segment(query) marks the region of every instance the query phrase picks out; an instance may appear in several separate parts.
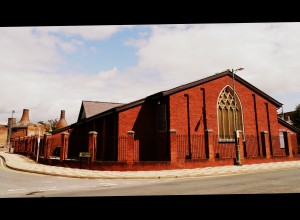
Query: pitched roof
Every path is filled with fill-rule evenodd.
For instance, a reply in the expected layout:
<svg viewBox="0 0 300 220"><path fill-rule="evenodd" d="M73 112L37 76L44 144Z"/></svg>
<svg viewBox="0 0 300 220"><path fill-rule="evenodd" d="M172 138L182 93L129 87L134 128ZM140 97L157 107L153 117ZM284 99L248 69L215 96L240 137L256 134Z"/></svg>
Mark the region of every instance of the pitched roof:
<svg viewBox="0 0 300 220"><path fill-rule="evenodd" d="M233 77L233 73L229 70L227 70L225 71L220 73L216 73L216 74L209 77L204 78L200 80L196 81L177 87L163 92L164 95L168 95L179 92L180 91L194 87L208 82L222 77L227 75L231 77ZM277 107L281 107L282 105L283 104L279 102L260 90L237 75L235 73L234 78L234 79L250 89L256 92L260 95L265 98L272 103Z"/></svg>
<svg viewBox="0 0 300 220"><path fill-rule="evenodd" d="M127 104L117 108L117 111L122 111L136 106L141 104L148 98L153 98L157 97L170 95L193 87L212 81L225 76L227 75L231 77L233 77L233 73L229 70L227 70L220 73L217 73L211 76L189 83L173 88L169 90L162 91L149 96L143 99L138 100ZM254 91L272 103L278 108L282 106L283 104L279 102L265 93L235 74L234 79L250 89Z"/></svg>
<svg viewBox="0 0 300 220"><path fill-rule="evenodd" d="M114 112L120 112L140 105L144 103L146 99L154 99L157 97L161 97L166 96L203 84L217 79L222 77L227 76L233 77L233 74L229 69L227 70L202 79L176 87L172 89L159 92L138 100L125 104L116 103L112 103L108 104L109 106L105 104L102 106L106 106L109 108L103 108L100 112L100 107L103 102L89 101L96 105L99 103L99 108L98 112L96 111L88 117L85 117L83 110L83 104L82 104L79 116L78 121L80 120L90 118L87 120L83 120L86 121L92 120L96 117L101 117L105 115L110 114ZM234 79L245 86L254 91L261 96L273 104L278 108L282 106L283 104L268 95L254 86L235 74ZM109 105L111 104L115 104L115 106ZM93 107L97 110L97 106ZM88 101L82 101L85 102L87 103Z"/></svg>
<svg viewBox="0 0 300 220"><path fill-rule="evenodd" d="M83 119L91 117L98 114L106 111L113 108L124 104L120 103L103 102L95 101L82 101L82 103L79 115L78 120L79 121Z"/></svg>

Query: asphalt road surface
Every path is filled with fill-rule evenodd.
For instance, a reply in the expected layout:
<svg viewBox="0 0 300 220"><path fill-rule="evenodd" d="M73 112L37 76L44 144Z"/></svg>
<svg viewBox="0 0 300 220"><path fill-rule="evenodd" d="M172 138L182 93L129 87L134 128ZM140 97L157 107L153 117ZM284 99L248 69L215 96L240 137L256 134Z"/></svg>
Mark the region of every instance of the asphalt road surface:
<svg viewBox="0 0 300 220"><path fill-rule="evenodd" d="M146 196L156 195L154 196L167 195L213 195L248 194L268 194L291 193L300 193L300 169L292 169L290 170L275 171L269 172L237 175L206 177L200 177L173 179L149 182L143 182L143 184L133 185L130 184L126 185L112 185L105 188L103 187L99 187L80 189L73 191L56 192L56 191L47 192L42 195L47 196L61 196L65 197L72 196Z"/></svg>
<svg viewBox="0 0 300 220"><path fill-rule="evenodd" d="M60 177L38 174L13 170L6 167L2 159L0 157L0 198L17 198L40 197L44 197L52 194L50 193L55 192L56 196L60 194L69 197L75 196L77 193L75 192L82 192L84 196L85 189L91 190L96 189L107 189L113 187L113 188L131 185L135 186L137 185L157 182L170 181L168 180L161 180L157 179L151 180L125 180L95 179L86 179L74 178Z"/></svg>
<svg viewBox="0 0 300 220"><path fill-rule="evenodd" d="M0 197L3 198L17 197L21 198L26 197L78 197L85 196L89 197L110 196L131 196L172 195L205 195L240 194L264 194L293 193L300 193L300 169L294 169L259 173L203 177L143 180L139 180L91 179L83 179L59 177L15 171L7 168L1 159L0 161Z"/></svg>

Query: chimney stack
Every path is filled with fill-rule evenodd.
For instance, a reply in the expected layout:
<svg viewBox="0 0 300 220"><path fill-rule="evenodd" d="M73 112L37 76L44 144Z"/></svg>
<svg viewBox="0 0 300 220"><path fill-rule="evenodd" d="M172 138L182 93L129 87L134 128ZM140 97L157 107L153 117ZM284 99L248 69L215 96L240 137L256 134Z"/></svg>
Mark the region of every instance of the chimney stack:
<svg viewBox="0 0 300 220"><path fill-rule="evenodd" d="M12 125L11 126L17 125L16 124L16 118L8 118L8 126Z"/></svg>
<svg viewBox="0 0 300 220"><path fill-rule="evenodd" d="M65 118L65 110L61 110L61 113L59 121L58 121L56 129L62 128L68 126L67 122Z"/></svg>
<svg viewBox="0 0 300 220"><path fill-rule="evenodd" d="M29 109L23 109L23 114L19 123L22 124L29 124L30 123L29 116Z"/></svg>

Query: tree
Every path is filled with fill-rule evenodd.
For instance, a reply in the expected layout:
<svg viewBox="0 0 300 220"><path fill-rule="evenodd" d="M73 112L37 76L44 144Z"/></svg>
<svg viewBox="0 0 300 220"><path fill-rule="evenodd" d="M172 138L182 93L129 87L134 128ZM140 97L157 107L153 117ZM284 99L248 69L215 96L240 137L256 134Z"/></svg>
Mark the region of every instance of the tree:
<svg viewBox="0 0 300 220"><path fill-rule="evenodd" d="M291 116L291 120L292 120L294 126L300 129L300 104L298 104L295 109L295 110Z"/></svg>
<svg viewBox="0 0 300 220"><path fill-rule="evenodd" d="M295 109L296 110L292 113L291 117L291 120L294 126L300 129L300 104L298 104ZM298 132L297 131L298 147L298 154L300 151L300 133Z"/></svg>
<svg viewBox="0 0 300 220"><path fill-rule="evenodd" d="M49 122L47 123L43 121L39 121L38 123L42 125L43 125L44 129L46 132L50 132L50 133L57 128L58 119L56 117L55 119L51 119L47 121Z"/></svg>
<svg viewBox="0 0 300 220"><path fill-rule="evenodd" d="M52 119L48 120L48 122L50 126L49 127L49 131L52 131L56 129L57 127L58 119L56 118L54 119Z"/></svg>

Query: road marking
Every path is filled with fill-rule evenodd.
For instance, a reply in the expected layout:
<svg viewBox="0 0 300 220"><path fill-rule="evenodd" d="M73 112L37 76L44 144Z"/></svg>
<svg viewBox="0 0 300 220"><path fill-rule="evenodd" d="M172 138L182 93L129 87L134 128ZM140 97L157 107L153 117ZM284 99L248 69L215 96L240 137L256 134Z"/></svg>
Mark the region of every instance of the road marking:
<svg viewBox="0 0 300 220"><path fill-rule="evenodd" d="M11 192L18 191L23 191L28 189L10 189L7 191Z"/></svg>

